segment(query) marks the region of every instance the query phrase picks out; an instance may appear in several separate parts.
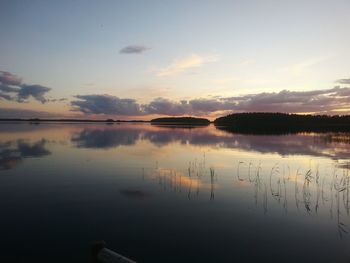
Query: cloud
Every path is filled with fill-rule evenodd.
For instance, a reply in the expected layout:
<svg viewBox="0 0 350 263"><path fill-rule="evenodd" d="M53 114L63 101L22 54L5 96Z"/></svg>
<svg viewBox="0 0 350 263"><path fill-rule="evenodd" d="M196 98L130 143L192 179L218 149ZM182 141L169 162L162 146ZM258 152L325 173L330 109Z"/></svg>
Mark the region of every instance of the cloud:
<svg viewBox="0 0 350 263"><path fill-rule="evenodd" d="M18 93L20 89L15 87L9 86L5 84L1 84L0 82L0 91L2 92L9 93L13 92Z"/></svg>
<svg viewBox="0 0 350 263"><path fill-rule="evenodd" d="M47 101L52 102L61 102L69 100L66 98L59 98L57 99L47 99Z"/></svg>
<svg viewBox="0 0 350 263"><path fill-rule="evenodd" d="M210 113L218 111L228 110L232 109L235 105L233 102L221 100L219 99L195 99L188 101L191 106L193 114L202 115L210 114Z"/></svg>
<svg viewBox="0 0 350 263"><path fill-rule="evenodd" d="M123 48L119 51L119 53L124 54L139 54L143 53L151 48L141 45L130 45L128 46L127 46Z"/></svg>
<svg viewBox="0 0 350 263"><path fill-rule="evenodd" d="M13 100L13 97L7 94L0 92L0 99L3 98L1 99L9 100Z"/></svg>
<svg viewBox="0 0 350 263"><path fill-rule="evenodd" d="M232 110L240 111L257 112L265 111L266 112L278 112L301 113L309 112L316 113L325 113L330 114L335 110L342 108L349 108L350 98L350 88L345 88L335 87L331 89L307 91L293 91L283 90L279 92L263 93L247 95L238 97L222 98L221 100L232 104Z"/></svg>
<svg viewBox="0 0 350 263"><path fill-rule="evenodd" d="M45 103L47 100L44 96L49 90L50 92L50 88L45 87L40 85L25 85L25 84L21 86L21 88L18 93L18 100L19 102L23 102L25 101L31 96L35 99L41 102L41 103Z"/></svg>
<svg viewBox="0 0 350 263"><path fill-rule="evenodd" d="M182 100L178 102L163 98L157 98L150 102L151 103L141 105L142 112L146 115L153 114L175 116L192 115L201 116L213 113L213 112L232 109L235 105L231 102L228 102L216 99L202 99Z"/></svg>
<svg viewBox="0 0 350 263"><path fill-rule="evenodd" d="M337 83L342 84L350 84L350 78L346 79L340 79L336 81Z"/></svg>
<svg viewBox="0 0 350 263"><path fill-rule="evenodd" d="M121 99L117 97L108 95L77 95L76 98L80 100L72 101L71 103L73 110L82 112L88 114L104 114L125 115L140 115L140 108L139 104L137 104L135 100L131 99Z"/></svg>
<svg viewBox="0 0 350 263"><path fill-rule="evenodd" d="M0 83L1 83L5 85L16 85L16 86L20 85L22 81L21 78L17 77L17 76L5 71L0 71Z"/></svg>
<svg viewBox="0 0 350 263"><path fill-rule="evenodd" d="M185 101L176 102L163 98L156 98L156 99L152 101L148 104L146 104L142 106L144 114L151 114L170 115L184 115L189 114L190 110L191 112L190 105Z"/></svg>
<svg viewBox="0 0 350 263"><path fill-rule="evenodd" d="M117 97L108 95L95 95L75 96L80 100L72 101L71 103L75 111L91 114L119 115L128 116L155 115L182 116L187 115L204 116L208 116L222 112L277 112L300 113L337 114L342 113L350 113L350 88L337 86L330 89L306 91L295 91L283 90L279 92L266 92L233 97L205 98L199 98L188 100L176 101L164 98L157 98L146 104L141 104L132 99L121 99Z"/></svg>
<svg viewBox="0 0 350 263"><path fill-rule="evenodd" d="M30 97L34 98L34 99L43 103L50 101L45 98L46 93L50 91L50 88L39 85L30 85L22 83L21 79L14 75L8 72L0 71L0 99L3 99L11 101L16 101L21 103L23 102L27 102Z"/></svg>
<svg viewBox="0 0 350 263"><path fill-rule="evenodd" d="M193 54L187 57L174 60L171 64L165 67L158 70L157 75L158 76L166 76L173 75L184 72L185 71L191 69L200 67L207 63L214 62L218 60L218 56L216 55L202 56L195 54Z"/></svg>

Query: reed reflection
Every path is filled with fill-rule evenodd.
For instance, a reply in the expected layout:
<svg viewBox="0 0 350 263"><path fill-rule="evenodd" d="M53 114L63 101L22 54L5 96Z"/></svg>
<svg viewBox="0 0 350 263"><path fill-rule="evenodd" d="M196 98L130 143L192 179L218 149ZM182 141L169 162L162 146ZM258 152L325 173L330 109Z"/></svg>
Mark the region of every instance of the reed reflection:
<svg viewBox="0 0 350 263"><path fill-rule="evenodd" d="M147 178L156 182L160 186L163 191L169 191L181 194L185 193L188 199L191 200L197 198L199 198L201 191L204 191L204 196L209 190L210 194L209 200L214 200L215 194L215 190L218 184L217 181L217 176L213 167L207 168L205 165L205 154L203 154L203 159L198 161L196 160L188 162L188 167L186 170L158 167L158 163L155 168L146 169L142 168L142 176L143 180Z"/></svg>
<svg viewBox="0 0 350 263"><path fill-rule="evenodd" d="M264 213L267 213L269 206L277 204L281 206L286 213L288 213L288 208L291 209L294 202L297 212L305 211L308 215L318 215L322 209L322 212L328 211L330 219L336 217L336 221L338 232L340 237L348 233L348 227L343 221L349 220L350 212L350 178L349 169L340 168L334 165L330 173L326 171L321 172L318 165L313 169L303 170L299 168L292 172L290 168L287 164L277 163L271 167L262 167L260 162L255 165L251 162L247 163L240 161L237 164L236 176L235 180L241 184L242 181L254 189L253 194L255 207L262 206ZM252 174L252 166L254 171Z"/></svg>
<svg viewBox="0 0 350 263"><path fill-rule="evenodd" d="M225 192L235 192L235 189L244 188L245 192L252 190L253 204L256 209L262 209L263 214L268 214L270 209L275 210L271 213L276 213L276 208L280 207L285 214L291 213L299 215L305 214L311 216L328 217L335 222L337 231L340 238L347 234L349 226L345 223L350 220L350 178L349 169L338 168L335 164L330 170L322 168L317 164L314 167L306 169L305 167L294 169L290 168L288 164L284 163L276 163L271 166L260 161L259 162L249 161L250 162L240 161L236 162L232 167L231 171L236 171L228 174L219 170L222 176L218 176L217 169L213 167L206 167L204 157L202 161L189 162L187 172L177 169L161 168L157 167L147 170L143 169L142 176L157 183L163 191L169 191L184 195L189 200L196 199L200 197L209 200L214 200L216 192L220 193ZM229 186L228 181L233 182L233 188Z"/></svg>

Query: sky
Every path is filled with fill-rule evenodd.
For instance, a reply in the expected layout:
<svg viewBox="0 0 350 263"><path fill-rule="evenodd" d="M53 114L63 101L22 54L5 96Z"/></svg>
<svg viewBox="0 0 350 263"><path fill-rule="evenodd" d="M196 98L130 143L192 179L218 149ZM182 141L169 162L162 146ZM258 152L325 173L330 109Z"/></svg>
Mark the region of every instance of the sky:
<svg viewBox="0 0 350 263"><path fill-rule="evenodd" d="M0 117L67 117L133 119L148 119L159 116L200 116L212 119L216 117L235 112L280 112L322 114L350 114L350 0L340 0L274 1L270 0L192 1L131 1L88 1L72 0L52 1L0 0Z"/></svg>

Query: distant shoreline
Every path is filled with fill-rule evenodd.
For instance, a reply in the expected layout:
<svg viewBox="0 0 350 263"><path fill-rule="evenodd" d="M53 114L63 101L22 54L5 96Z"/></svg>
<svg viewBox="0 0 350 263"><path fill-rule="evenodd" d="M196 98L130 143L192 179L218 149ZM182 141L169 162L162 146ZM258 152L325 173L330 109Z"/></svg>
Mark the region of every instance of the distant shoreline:
<svg viewBox="0 0 350 263"><path fill-rule="evenodd" d="M105 120L101 120L81 119L33 119L27 119L15 118L11 118L5 119L7 118L2 118L1 120L0 118L0 122L29 122L33 123L48 122L70 122L89 123L126 123L124 122L131 123L148 123L151 121L145 120L113 120L109 119Z"/></svg>
<svg viewBox="0 0 350 263"><path fill-rule="evenodd" d="M246 134L289 134L303 132L350 132L350 115L335 116L325 115L304 115L281 113L252 112L254 113L237 113L217 118L213 121L204 118L188 117L167 117L157 118L150 120L119 120L107 119L103 120L83 119L50 119L30 118L26 119L22 118L1 118L0 123L11 122L24 122L33 124L46 123L104 123L108 124L119 123L149 123L153 125L164 126L178 127L199 126L204 127L213 123L216 128L230 132Z"/></svg>

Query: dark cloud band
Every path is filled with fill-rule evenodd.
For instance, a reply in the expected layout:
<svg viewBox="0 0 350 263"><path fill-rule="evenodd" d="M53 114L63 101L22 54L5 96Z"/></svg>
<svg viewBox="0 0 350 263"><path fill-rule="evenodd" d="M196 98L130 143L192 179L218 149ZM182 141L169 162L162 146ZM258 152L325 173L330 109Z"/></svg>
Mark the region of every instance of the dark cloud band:
<svg viewBox="0 0 350 263"><path fill-rule="evenodd" d="M210 99L198 99L175 101L163 98L157 98L147 104L141 104L132 99L123 99L109 95L80 95L76 96L77 100L71 102L73 110L91 114L119 115L128 116L137 116L153 114L174 116L189 115L202 116L224 111L244 112L277 112L300 113L309 112L325 114L333 114L342 109L350 111L350 88L342 88L337 86L331 89L307 91L293 91L283 90L278 92L251 94L242 96Z"/></svg>
<svg viewBox="0 0 350 263"><path fill-rule="evenodd" d="M140 109L140 105L136 103L136 101L132 99L121 99L117 97L108 95L77 95L76 98L79 99L71 102L74 110L89 114L101 114L124 115L141 115L142 113Z"/></svg>

